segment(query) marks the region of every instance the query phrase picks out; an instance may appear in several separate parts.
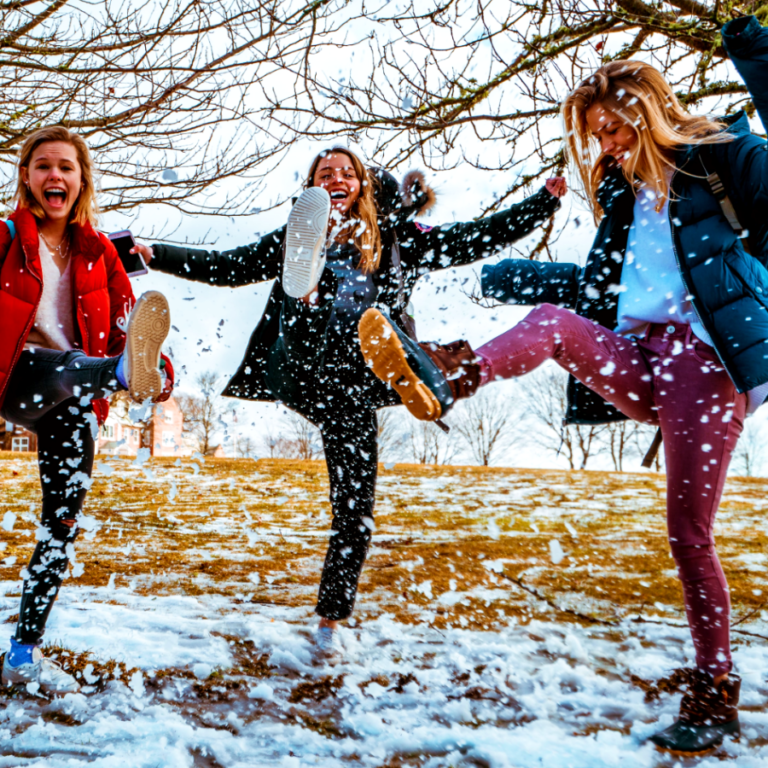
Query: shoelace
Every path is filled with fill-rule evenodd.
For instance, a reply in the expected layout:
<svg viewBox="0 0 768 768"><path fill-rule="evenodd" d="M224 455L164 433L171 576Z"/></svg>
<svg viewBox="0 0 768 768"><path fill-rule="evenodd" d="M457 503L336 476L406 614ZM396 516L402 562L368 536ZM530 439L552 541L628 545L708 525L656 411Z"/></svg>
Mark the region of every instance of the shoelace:
<svg viewBox="0 0 768 768"><path fill-rule="evenodd" d="M41 659L41 672L47 672L51 682L55 684L61 682L61 678L69 678L74 677L63 669L60 663L45 657Z"/></svg>
<svg viewBox="0 0 768 768"><path fill-rule="evenodd" d="M130 302L125 302L123 308L123 315L116 319L116 325L119 330L124 333L127 333L128 320L129 320L132 308Z"/></svg>

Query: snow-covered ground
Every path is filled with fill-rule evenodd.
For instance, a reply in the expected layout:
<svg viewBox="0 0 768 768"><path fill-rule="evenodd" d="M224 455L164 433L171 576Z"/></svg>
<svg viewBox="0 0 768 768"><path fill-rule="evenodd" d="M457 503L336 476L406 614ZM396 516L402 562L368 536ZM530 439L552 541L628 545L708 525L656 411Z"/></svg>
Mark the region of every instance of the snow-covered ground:
<svg viewBox="0 0 768 768"><path fill-rule="evenodd" d="M55 611L49 635L66 639L69 649L120 662L121 678L110 681L102 691L94 671L89 676L97 692L69 695L51 702L20 694L5 700L0 722L0 766L225 766L291 766L384 765L557 767L646 766L685 764L658 754L645 740L655 729L673 721L679 696L666 694L649 703L631 675L653 681L692 661L690 644L685 630L648 625L596 630L536 621L491 632L403 625L384 616L343 632L347 659L335 666L314 663L306 611L268 607L246 616L229 600L182 597L145 598L119 589L66 589ZM768 715L765 711L768 651L764 643L740 647L736 657L744 679L741 743L728 743L715 756L695 761L697 765L719 765L723 757L738 758L739 767L768 765ZM265 653L269 666L252 675L243 669L243 655L257 661ZM16 600L1 599L4 616L16 609Z"/></svg>
<svg viewBox="0 0 768 768"><path fill-rule="evenodd" d="M328 524L325 480L319 465L282 462L207 462L196 471L168 462L139 467L112 460L103 465L90 495L89 510L101 528L78 544L79 571L66 582L48 625L49 652L83 681L83 692L50 701L22 692L0 692L0 766L224 767L298 766L589 768L604 766L714 766L729 760L741 768L768 766L768 623L760 609L766 561L762 552L764 481L729 481L719 535L734 593L734 617L746 617L734 635L736 664L742 676L742 738L707 757L683 760L658 753L645 739L675 717L680 694L670 690L674 671L693 664L692 648L668 563L661 570L652 558L664 556L659 476L450 468L399 468L383 473L376 538L364 576L355 620L343 630L344 659L334 666L317 658L313 643L313 598ZM18 603L18 573L33 545L34 464L26 460L0 461L4 499L0 586L0 652L6 651ZM519 578L541 596L520 590L509 578ZM177 560L161 560L159 555L178 549ZM232 476L241 496L232 499ZM172 477L176 491L166 495Z"/></svg>

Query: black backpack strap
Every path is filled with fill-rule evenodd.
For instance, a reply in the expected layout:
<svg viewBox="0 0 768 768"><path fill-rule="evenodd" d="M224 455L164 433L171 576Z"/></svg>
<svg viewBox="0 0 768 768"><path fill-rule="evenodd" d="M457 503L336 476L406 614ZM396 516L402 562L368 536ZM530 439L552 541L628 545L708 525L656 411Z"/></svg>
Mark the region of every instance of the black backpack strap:
<svg viewBox="0 0 768 768"><path fill-rule="evenodd" d="M401 260L399 245L396 234L393 230L392 234L393 238L391 253L391 260L397 274L398 283L397 300L397 314L405 331L414 341L418 341L414 317L408 313L408 297L406 294L404 276Z"/></svg>
<svg viewBox="0 0 768 768"><path fill-rule="evenodd" d="M659 427L655 434L651 445L642 461L641 466L645 468L649 468L651 467L660 447L662 443L662 435L661 430Z"/></svg>

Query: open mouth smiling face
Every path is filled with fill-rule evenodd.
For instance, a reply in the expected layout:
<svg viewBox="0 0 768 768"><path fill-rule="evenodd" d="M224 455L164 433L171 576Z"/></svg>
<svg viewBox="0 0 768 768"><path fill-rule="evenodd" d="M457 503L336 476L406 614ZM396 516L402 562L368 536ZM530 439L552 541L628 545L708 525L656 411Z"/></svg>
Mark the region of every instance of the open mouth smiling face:
<svg viewBox="0 0 768 768"><path fill-rule="evenodd" d="M332 210L344 216L349 212L359 196L361 188L361 184L351 160L347 155L340 153L331 153L321 159L314 174L313 181L314 185L322 187L330 194Z"/></svg>
<svg viewBox="0 0 768 768"><path fill-rule="evenodd" d="M29 165L25 170L24 180L32 194L42 208L47 218L52 219L68 218L81 190L82 174L75 147L65 142L44 142L34 150Z"/></svg>

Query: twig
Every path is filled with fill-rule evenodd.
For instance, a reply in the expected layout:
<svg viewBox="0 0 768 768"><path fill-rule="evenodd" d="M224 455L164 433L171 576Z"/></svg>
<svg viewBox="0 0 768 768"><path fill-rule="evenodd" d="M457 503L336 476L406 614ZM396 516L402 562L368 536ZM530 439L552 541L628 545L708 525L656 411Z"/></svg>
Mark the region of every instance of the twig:
<svg viewBox="0 0 768 768"><path fill-rule="evenodd" d="M759 605L751 611L746 614L741 618L731 623L731 628L732 628L744 622L754 615L764 607L768 603L768 599Z"/></svg>
<svg viewBox="0 0 768 768"><path fill-rule="evenodd" d="M536 589L524 583L520 577L512 577L502 571L499 575L513 583L526 592L546 603L556 611L570 615L591 623L614 627L619 626L619 622L605 620L589 616L575 610L561 607L551 599L543 595Z"/></svg>
<svg viewBox="0 0 768 768"><path fill-rule="evenodd" d="M547 604L558 612L567 614L591 623L615 627L620 626L620 622L610 621L592 617L575 610L561 607L556 602L542 594L537 590L523 582L521 578L510 576L503 572L498 572L502 577L513 583L526 592ZM765 602L731 625L731 632L768 641L768 636L733 628L747 619L763 607L768 601ZM683 629L688 628L689 625L648 618L638 613L631 621L637 623L650 623Z"/></svg>

